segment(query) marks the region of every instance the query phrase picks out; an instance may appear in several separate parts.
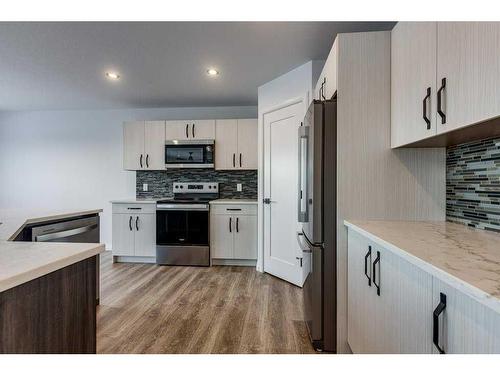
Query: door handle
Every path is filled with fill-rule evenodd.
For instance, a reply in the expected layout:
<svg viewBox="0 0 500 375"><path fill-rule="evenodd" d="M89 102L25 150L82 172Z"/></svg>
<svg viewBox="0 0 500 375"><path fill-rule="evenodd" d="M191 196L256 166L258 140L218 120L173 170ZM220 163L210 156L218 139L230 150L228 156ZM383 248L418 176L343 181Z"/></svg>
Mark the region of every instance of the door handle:
<svg viewBox="0 0 500 375"><path fill-rule="evenodd" d="M189 134L188 129L189 124L186 124L185 130L186 136L186 138L189 138Z"/></svg>
<svg viewBox="0 0 500 375"><path fill-rule="evenodd" d="M264 198L263 201L264 204L267 204L276 203L276 201L272 201L271 198Z"/></svg>
<svg viewBox="0 0 500 375"><path fill-rule="evenodd" d="M141 153L140 158L140 167L143 168L143 156Z"/></svg>
<svg viewBox="0 0 500 375"><path fill-rule="evenodd" d="M147 154L146 157L146 167L149 168L149 154Z"/></svg>
<svg viewBox="0 0 500 375"><path fill-rule="evenodd" d="M442 78L442 81L441 86L437 93L437 104L438 110L437 108L438 113L441 117L441 121L443 125L444 124L446 123L446 114L443 112L442 107L442 92L446 87L446 78Z"/></svg>
<svg viewBox="0 0 500 375"><path fill-rule="evenodd" d="M368 268L369 270L368 263L368 258L370 258L370 265L371 263L371 246L368 246L369 249L367 253L364 258L364 273L368 280L368 286L371 286L371 271L369 276L368 274Z"/></svg>
<svg viewBox="0 0 500 375"><path fill-rule="evenodd" d="M427 130L431 129L431 124L430 120L427 116L427 101L430 100L431 94L431 89L429 86L426 91L426 95L423 100L423 118L427 125Z"/></svg>
<svg viewBox="0 0 500 375"><path fill-rule="evenodd" d="M136 230L139 231L139 225L138 227L139 218L137 215L135 222Z"/></svg>
<svg viewBox="0 0 500 375"><path fill-rule="evenodd" d="M229 232L232 233L232 217L230 217L229 220Z"/></svg>
<svg viewBox="0 0 500 375"><path fill-rule="evenodd" d="M433 312L433 344L435 345L438 350L440 354L445 354L444 348L442 348L439 344L439 317L441 314L446 308L446 296L444 293L440 293L440 301L439 303Z"/></svg>
<svg viewBox="0 0 500 375"><path fill-rule="evenodd" d="M240 152L239 157L239 166L242 167L242 155Z"/></svg>
<svg viewBox="0 0 500 375"><path fill-rule="evenodd" d="M195 123L193 123L192 126L192 137L195 138Z"/></svg>
<svg viewBox="0 0 500 375"><path fill-rule="evenodd" d="M380 270L380 253L381 252L377 251L377 255L375 260L373 263L373 284L376 286L377 290L377 295L380 296L380 271L379 274L379 284L376 283L376 269L377 263L379 266L379 272Z"/></svg>
<svg viewBox="0 0 500 375"><path fill-rule="evenodd" d="M129 230L132 231L132 216L130 216L129 219Z"/></svg>

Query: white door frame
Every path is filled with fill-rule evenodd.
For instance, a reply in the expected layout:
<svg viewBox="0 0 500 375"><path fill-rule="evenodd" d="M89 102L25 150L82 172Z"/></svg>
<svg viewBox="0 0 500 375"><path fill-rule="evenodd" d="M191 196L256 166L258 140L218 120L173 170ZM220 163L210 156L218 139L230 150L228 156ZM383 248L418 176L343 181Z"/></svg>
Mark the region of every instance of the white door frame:
<svg viewBox="0 0 500 375"><path fill-rule="evenodd" d="M309 104L309 100L311 92L308 89L303 96L295 97L284 101L279 104L265 108L259 113L258 124L258 257L256 266L256 270L260 272L264 272L264 210L263 198L264 198L264 141L264 119L265 115L270 113L296 104L303 103L303 114L305 117Z"/></svg>

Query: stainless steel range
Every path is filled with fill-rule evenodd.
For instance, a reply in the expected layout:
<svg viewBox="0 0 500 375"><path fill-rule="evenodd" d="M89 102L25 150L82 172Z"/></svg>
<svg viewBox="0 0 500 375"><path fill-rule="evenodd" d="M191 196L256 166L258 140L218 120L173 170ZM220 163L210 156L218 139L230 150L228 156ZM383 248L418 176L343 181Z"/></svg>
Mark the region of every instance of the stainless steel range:
<svg viewBox="0 0 500 375"><path fill-rule="evenodd" d="M209 201L219 198L219 188L217 182L173 182L173 188L174 198L157 201L156 262L163 265L210 266L209 231Z"/></svg>

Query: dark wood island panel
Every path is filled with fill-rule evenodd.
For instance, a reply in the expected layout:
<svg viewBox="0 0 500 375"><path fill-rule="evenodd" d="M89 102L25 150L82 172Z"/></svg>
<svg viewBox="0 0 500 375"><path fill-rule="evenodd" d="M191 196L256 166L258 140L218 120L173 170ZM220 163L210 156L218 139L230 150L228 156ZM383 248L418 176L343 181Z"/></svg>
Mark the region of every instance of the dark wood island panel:
<svg viewBox="0 0 500 375"><path fill-rule="evenodd" d="M28 282L4 291L0 293L0 353L96 353L96 268L98 264L98 257L94 256Z"/></svg>

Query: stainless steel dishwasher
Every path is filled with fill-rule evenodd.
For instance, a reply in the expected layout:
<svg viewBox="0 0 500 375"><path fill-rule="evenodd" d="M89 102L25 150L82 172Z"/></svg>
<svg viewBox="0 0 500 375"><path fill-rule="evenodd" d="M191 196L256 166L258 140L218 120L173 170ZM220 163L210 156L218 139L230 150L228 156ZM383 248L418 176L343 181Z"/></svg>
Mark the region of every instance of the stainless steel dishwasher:
<svg viewBox="0 0 500 375"><path fill-rule="evenodd" d="M69 219L62 221L54 222L50 224L43 224L39 226L35 226L31 227L31 242L55 242L78 243L99 243L100 237L100 223L98 214L93 216L73 219ZM98 260L96 270L96 279L97 283L96 288L97 304L99 304L100 288L100 279L99 262ZM99 261L99 254L97 257Z"/></svg>

